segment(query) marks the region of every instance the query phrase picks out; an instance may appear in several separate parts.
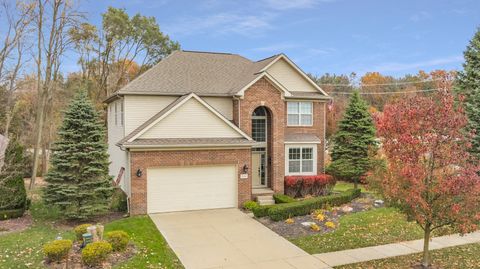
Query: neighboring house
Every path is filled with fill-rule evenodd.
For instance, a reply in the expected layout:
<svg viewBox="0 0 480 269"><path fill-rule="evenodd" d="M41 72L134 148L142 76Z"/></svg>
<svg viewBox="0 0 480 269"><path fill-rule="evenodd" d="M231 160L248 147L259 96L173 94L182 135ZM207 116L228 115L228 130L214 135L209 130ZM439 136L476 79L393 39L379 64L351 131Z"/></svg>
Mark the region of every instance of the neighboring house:
<svg viewBox="0 0 480 269"><path fill-rule="evenodd" d="M326 104L331 98L290 60L283 53L255 62L235 54L185 51L176 51L107 99L108 107L108 129L109 151L111 160L110 174L116 178L124 168L121 185L129 196L131 214L137 214L217 208L237 207L259 195L277 193L283 193L285 175L315 175L324 171L325 124Z"/></svg>

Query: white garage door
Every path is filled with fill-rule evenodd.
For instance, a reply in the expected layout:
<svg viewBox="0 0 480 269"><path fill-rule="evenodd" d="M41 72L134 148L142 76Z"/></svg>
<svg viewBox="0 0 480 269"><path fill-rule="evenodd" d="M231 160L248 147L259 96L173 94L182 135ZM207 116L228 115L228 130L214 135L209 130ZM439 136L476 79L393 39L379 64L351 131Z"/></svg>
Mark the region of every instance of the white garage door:
<svg viewBox="0 0 480 269"><path fill-rule="evenodd" d="M189 167L176 167L156 168L148 169L147 173L148 177L147 182L147 213L153 213L192 210L237 207L237 191L236 170L236 166L191 166Z"/></svg>

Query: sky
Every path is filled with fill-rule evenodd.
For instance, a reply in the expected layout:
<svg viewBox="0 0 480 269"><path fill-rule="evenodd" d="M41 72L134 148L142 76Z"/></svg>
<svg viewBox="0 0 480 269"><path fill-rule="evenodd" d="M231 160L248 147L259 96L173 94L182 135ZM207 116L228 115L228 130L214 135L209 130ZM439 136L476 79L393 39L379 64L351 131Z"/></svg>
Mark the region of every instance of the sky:
<svg viewBox="0 0 480 269"><path fill-rule="evenodd" d="M335 74L349 74L353 72L361 75L367 72L375 71L396 77L422 70L429 71L437 69L457 70L461 68L463 61L463 52L480 24L480 0L302 0L258 0L254 1L222 0L187 1L183 0L81 0L79 10L87 12L89 22L101 25L101 14L110 6L125 9L128 14L133 15L137 13L155 17L162 31L181 44L181 49L236 53L253 60L259 60L278 53L284 53L306 72L318 75L326 73Z"/></svg>

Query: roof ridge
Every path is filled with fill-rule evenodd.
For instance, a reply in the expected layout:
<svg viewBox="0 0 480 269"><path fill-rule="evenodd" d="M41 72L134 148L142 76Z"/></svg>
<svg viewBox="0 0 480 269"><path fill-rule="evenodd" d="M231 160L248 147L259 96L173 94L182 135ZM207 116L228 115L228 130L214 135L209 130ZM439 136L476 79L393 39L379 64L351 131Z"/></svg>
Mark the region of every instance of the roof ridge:
<svg viewBox="0 0 480 269"><path fill-rule="evenodd" d="M255 61L255 63L256 63L266 60L276 57L277 57L282 54L284 53L278 53L280 54L276 54L262 59Z"/></svg>
<svg viewBox="0 0 480 269"><path fill-rule="evenodd" d="M187 50L181 50L182 52L195 53L200 53L211 54L215 54L232 55L237 55L239 54L235 54L226 52L217 52L207 51L203 51Z"/></svg>

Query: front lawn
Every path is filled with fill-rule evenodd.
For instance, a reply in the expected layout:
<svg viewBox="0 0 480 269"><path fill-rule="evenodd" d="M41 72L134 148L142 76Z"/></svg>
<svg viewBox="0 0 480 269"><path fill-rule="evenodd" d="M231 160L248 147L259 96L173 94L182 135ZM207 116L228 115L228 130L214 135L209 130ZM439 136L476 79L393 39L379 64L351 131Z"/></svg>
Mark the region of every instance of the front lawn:
<svg viewBox="0 0 480 269"><path fill-rule="evenodd" d="M183 268L180 262L148 216L137 216L118 220L105 224L105 230L108 231L120 229L125 231L130 235L139 252L130 260L125 263L118 266L118 268ZM55 228L49 223L37 222L33 227L21 232L15 232L0 236L0 268L10 269L19 268L46 268L42 265L43 257L42 248L43 244L54 239L59 235L67 239L74 239L74 235L70 230Z"/></svg>
<svg viewBox="0 0 480 269"><path fill-rule="evenodd" d="M329 233L301 237L290 240L295 244L309 253L321 253L349 249L365 247L404 241L419 239L423 237L423 232L419 226L414 222L408 222L403 214L397 210L392 208L380 208L346 215L341 217L339 223L339 227L335 230Z"/></svg>
<svg viewBox="0 0 480 269"><path fill-rule="evenodd" d="M433 264L439 268L448 269L456 269L460 268L464 269L471 268L479 268L480 262L480 243L475 243L461 246L446 248L438 250L434 250L430 252L432 256ZM372 268L395 269L410 269L414 265L420 262L422 255L421 253L417 254L408 255L378 260L335 267L339 269L368 269Z"/></svg>

